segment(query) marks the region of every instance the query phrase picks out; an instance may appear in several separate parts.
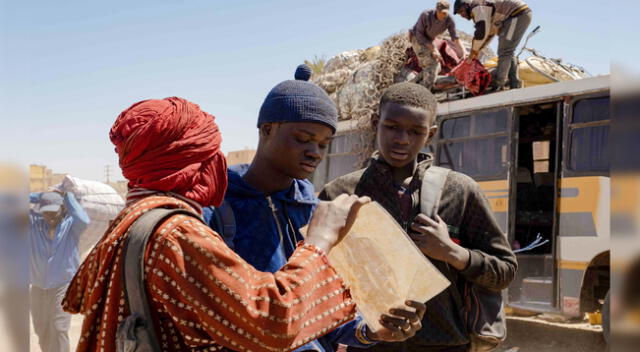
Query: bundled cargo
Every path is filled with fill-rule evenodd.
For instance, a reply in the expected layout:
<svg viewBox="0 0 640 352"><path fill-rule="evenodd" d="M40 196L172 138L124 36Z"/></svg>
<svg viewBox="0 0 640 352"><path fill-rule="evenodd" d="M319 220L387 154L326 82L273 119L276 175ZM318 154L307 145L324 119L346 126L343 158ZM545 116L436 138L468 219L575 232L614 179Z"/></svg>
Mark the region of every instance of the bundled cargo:
<svg viewBox="0 0 640 352"><path fill-rule="evenodd" d="M110 186L101 182L86 180L67 175L62 182L57 188L65 192L69 192L73 193L80 204L88 214L91 221L88 227L80 237L79 246L81 257L84 257L97 242L107 230L111 221L116 218L120 211L124 208L125 202L115 190Z"/></svg>
<svg viewBox="0 0 640 352"><path fill-rule="evenodd" d="M365 50L354 50L341 53L328 60L322 71L314 74L311 80L327 91L337 104L340 120L356 120L360 131L359 137L361 141L354 151L362 158L357 163L363 163L369 156L374 149L373 132L370 127L371 116L376 113L379 100L382 93L387 87L396 82L407 59L407 49L411 46L407 32L404 31L393 35L383 41L380 46L371 47ZM465 47L469 47L472 37L465 33L457 31ZM480 55L481 60L496 56L489 48L484 48ZM445 40L449 39L448 34L444 34L441 39Z"/></svg>

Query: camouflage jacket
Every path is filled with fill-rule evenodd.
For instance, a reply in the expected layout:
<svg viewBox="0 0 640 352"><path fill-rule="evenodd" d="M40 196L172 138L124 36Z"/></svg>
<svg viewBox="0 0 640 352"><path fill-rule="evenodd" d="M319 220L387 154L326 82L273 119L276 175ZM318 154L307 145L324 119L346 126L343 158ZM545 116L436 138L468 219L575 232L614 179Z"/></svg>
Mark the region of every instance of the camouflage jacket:
<svg viewBox="0 0 640 352"><path fill-rule="evenodd" d="M467 268L460 272L443 262L431 260L452 283L465 279L493 290L500 290L506 288L514 277L517 267L516 258L511 249L506 236L497 223L487 200L476 182L466 175L451 171L445 183L438 214L449 226L450 236L458 239L461 245L470 250L470 260ZM368 196L382 205L400 224L406 230L411 226L410 222L402 221L403 218L390 166L375 153L368 167L341 177L327 184L321 192L319 198L325 200L332 199L343 193ZM449 346L464 345L468 343L467 333L461 318L461 306L462 298L458 290L458 285L454 284L427 303L427 310L423 322L423 328L411 339L404 343L409 350L420 347L427 352L424 347ZM413 204L410 220L420 213L420 191L423 175L432 164L432 157L427 154L420 154L416 170L407 189L411 194ZM383 343L367 351L399 351L404 349L399 343L387 344Z"/></svg>

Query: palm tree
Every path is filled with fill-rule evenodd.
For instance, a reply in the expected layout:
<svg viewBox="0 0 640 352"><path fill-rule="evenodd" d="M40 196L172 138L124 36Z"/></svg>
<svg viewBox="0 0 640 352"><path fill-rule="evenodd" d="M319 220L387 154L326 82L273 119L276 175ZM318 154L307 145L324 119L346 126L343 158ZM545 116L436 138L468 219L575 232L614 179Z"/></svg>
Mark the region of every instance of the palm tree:
<svg viewBox="0 0 640 352"><path fill-rule="evenodd" d="M320 57L314 54L314 58L310 61L311 60L305 60L305 64L309 66L314 74L321 74L324 69L324 68L326 61L324 56Z"/></svg>

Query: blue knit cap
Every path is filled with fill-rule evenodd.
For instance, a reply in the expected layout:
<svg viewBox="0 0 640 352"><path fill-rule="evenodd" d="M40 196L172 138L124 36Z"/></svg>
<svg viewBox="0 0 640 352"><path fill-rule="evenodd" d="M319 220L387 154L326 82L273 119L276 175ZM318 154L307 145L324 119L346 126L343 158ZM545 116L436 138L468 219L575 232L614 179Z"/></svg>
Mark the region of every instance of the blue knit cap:
<svg viewBox="0 0 640 352"><path fill-rule="evenodd" d="M329 127L335 134L337 123L338 113L335 104L325 91L315 84L307 81L311 75L311 70L309 66L302 64L296 69L295 76L296 80L289 80L282 82L277 85L269 92L262 105L259 114L258 123L258 127L267 122L314 122L321 123Z"/></svg>

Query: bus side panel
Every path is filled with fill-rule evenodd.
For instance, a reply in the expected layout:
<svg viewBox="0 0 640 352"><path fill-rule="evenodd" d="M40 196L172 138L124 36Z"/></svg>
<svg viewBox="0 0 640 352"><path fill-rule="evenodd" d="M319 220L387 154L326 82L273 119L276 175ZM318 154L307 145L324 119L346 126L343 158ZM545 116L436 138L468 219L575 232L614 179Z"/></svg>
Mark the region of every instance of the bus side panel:
<svg viewBox="0 0 640 352"><path fill-rule="evenodd" d="M562 178L560 182L559 217L559 234L558 238L559 262L560 301L562 306L562 312L569 316L580 316L580 294L586 269L593 258L602 252L604 248L609 248L610 238L610 178L600 176L592 177L582 177Z"/></svg>
<svg viewBox="0 0 640 352"><path fill-rule="evenodd" d="M477 182L484 193L494 213L496 220L501 227L502 231L507 232L508 220L509 192L509 183L507 179L503 180Z"/></svg>

